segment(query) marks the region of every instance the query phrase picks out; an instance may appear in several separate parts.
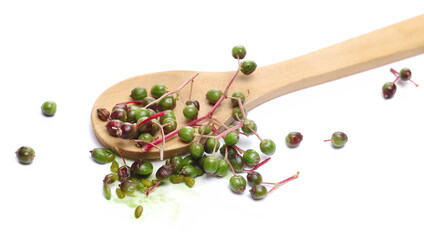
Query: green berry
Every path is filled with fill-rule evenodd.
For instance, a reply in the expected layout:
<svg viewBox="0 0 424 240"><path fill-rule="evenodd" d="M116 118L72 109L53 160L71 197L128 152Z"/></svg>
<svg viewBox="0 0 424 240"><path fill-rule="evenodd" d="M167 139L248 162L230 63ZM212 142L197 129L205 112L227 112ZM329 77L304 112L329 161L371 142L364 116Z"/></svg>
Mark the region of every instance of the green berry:
<svg viewBox="0 0 424 240"><path fill-rule="evenodd" d="M176 100L174 96L173 96L170 95L165 97L159 101L158 106L160 111L169 110L169 109L171 110L175 108L176 106Z"/></svg>
<svg viewBox="0 0 424 240"><path fill-rule="evenodd" d="M142 118L150 117L151 116L151 112L148 109L144 108L139 108L135 110L135 114L134 114L137 121Z"/></svg>
<svg viewBox="0 0 424 240"><path fill-rule="evenodd" d="M157 99L161 97L163 95L168 91L166 86L163 84L158 83L160 84L156 84L152 87L150 92L152 97L153 97Z"/></svg>
<svg viewBox="0 0 424 240"><path fill-rule="evenodd" d="M212 132L212 128L211 125L203 125L199 127L198 130L199 134L203 135L207 135L211 133Z"/></svg>
<svg viewBox="0 0 424 240"><path fill-rule="evenodd" d="M15 152L19 162L22 164L28 164L32 163L32 162L35 157L35 152L33 148L27 146L23 146L19 148L17 148L19 149Z"/></svg>
<svg viewBox="0 0 424 240"><path fill-rule="evenodd" d="M134 193L137 188L137 184L134 182L132 182L128 180L125 180L119 184L119 186L124 193L125 191L125 194L129 194L130 195Z"/></svg>
<svg viewBox="0 0 424 240"><path fill-rule="evenodd" d="M232 116L234 119L235 120L239 121L244 119L244 117L242 111L239 107L234 107L232 111ZM243 107L244 111L244 115L247 115L247 110L244 108Z"/></svg>
<svg viewBox="0 0 424 240"><path fill-rule="evenodd" d="M178 135L182 141L187 143L192 142L195 137L195 131L193 127L189 126L184 126L179 130Z"/></svg>
<svg viewBox="0 0 424 240"><path fill-rule="evenodd" d="M160 121L163 125L163 121L168 118L172 118L172 119L176 120L176 116L174 111L170 109L164 111L165 113L165 115L160 117Z"/></svg>
<svg viewBox="0 0 424 240"><path fill-rule="evenodd" d="M143 100L144 98L148 96L148 95L147 91L145 87L138 87L134 88L131 92L130 97L135 101Z"/></svg>
<svg viewBox="0 0 424 240"><path fill-rule="evenodd" d="M214 152L219 149L220 145L220 144L219 140L218 140L214 138L208 138L205 143L204 146L205 152L210 154Z"/></svg>
<svg viewBox="0 0 424 240"><path fill-rule="evenodd" d="M204 169L205 173L212 174L216 173L218 169L220 164L219 159L213 156L207 156L204 161L203 164L203 171Z"/></svg>
<svg viewBox="0 0 424 240"><path fill-rule="evenodd" d="M177 129L177 123L175 119L171 118L167 118L162 121L163 127L163 131L164 129L165 134L169 133Z"/></svg>
<svg viewBox="0 0 424 240"><path fill-rule="evenodd" d="M266 187L262 185L255 185L249 191L253 199L258 200L265 198L267 195L268 191Z"/></svg>
<svg viewBox="0 0 424 240"><path fill-rule="evenodd" d="M151 133L147 132L146 132L139 134L138 140L140 140L143 142L137 142L138 146L142 146L147 144L153 142L154 139Z"/></svg>
<svg viewBox="0 0 424 240"><path fill-rule="evenodd" d="M193 105L189 105L185 107L184 106L183 113L184 117L189 120L193 120L197 118L198 114L198 109Z"/></svg>
<svg viewBox="0 0 424 240"><path fill-rule="evenodd" d="M153 170L153 166L151 162L147 160L135 160L131 166L131 176L138 177L146 178L150 176L152 174Z"/></svg>
<svg viewBox="0 0 424 240"><path fill-rule="evenodd" d="M232 48L232 56L236 59L243 59L246 55L246 51L245 47L241 45L237 45Z"/></svg>
<svg viewBox="0 0 424 240"><path fill-rule="evenodd" d="M242 92L238 91L237 91L232 94L232 97L234 98L238 98L240 99L242 104L245 102L245 96ZM232 106L235 107L239 107L239 101L237 99L231 99Z"/></svg>
<svg viewBox="0 0 424 240"><path fill-rule="evenodd" d="M270 139L263 139L265 140L261 141L260 146L261 152L267 155L272 155L274 154L276 150L276 146L274 142Z"/></svg>
<svg viewBox="0 0 424 240"><path fill-rule="evenodd" d="M254 61L246 60L247 61L243 61L241 65L240 70L243 74L248 75L252 74L256 69L257 65Z"/></svg>
<svg viewBox="0 0 424 240"><path fill-rule="evenodd" d="M188 100L187 100L185 104L187 106L194 106L198 109L196 110L200 110L200 105L199 101L192 99Z"/></svg>
<svg viewBox="0 0 424 240"><path fill-rule="evenodd" d="M245 120L243 123L243 125L241 129L245 134L250 135L254 134L255 133L253 131L257 132L257 127L256 123L252 120Z"/></svg>
<svg viewBox="0 0 424 240"><path fill-rule="evenodd" d="M192 158L198 160L196 159L200 159L203 156L204 152L204 148L203 144L202 144L198 142L192 142L189 148L189 153Z"/></svg>
<svg viewBox="0 0 424 240"><path fill-rule="evenodd" d="M146 122L140 125L137 130L138 132L143 133L150 132L151 129L153 124L151 124L153 123L149 121L147 122ZM138 125L142 122L148 118L149 117L144 117L140 118L137 122L136 125Z"/></svg>
<svg viewBox="0 0 424 240"><path fill-rule="evenodd" d="M346 134L342 132L334 132L332 135L331 139L332 145L336 148L340 148L344 146L348 140L348 138Z"/></svg>
<svg viewBox="0 0 424 240"><path fill-rule="evenodd" d="M241 155L237 154L231 157L229 156L228 158L230 162L230 163L235 171L236 172L240 173L243 172L245 165L245 161Z"/></svg>
<svg viewBox="0 0 424 240"><path fill-rule="evenodd" d="M249 185L253 186L261 184L263 179L261 174L258 172L254 171L250 171L247 175L247 180Z"/></svg>
<svg viewBox="0 0 424 240"><path fill-rule="evenodd" d="M208 101L210 104L214 104L222 97L223 93L221 90L217 89L212 89L207 92L206 97Z"/></svg>
<svg viewBox="0 0 424 240"><path fill-rule="evenodd" d="M230 168L229 164L228 164L227 160L223 159L222 159L220 160L219 161L219 165L217 171L214 173L219 177L225 177L227 174Z"/></svg>
<svg viewBox="0 0 424 240"><path fill-rule="evenodd" d="M238 194L240 194L244 192L246 188L247 183L244 177L240 175L235 175L230 178L230 187L232 191Z"/></svg>
<svg viewBox="0 0 424 240"><path fill-rule="evenodd" d="M181 175L186 176L193 177L197 177L199 175L199 171L198 168L192 165L185 165L181 168L180 173Z"/></svg>
<svg viewBox="0 0 424 240"><path fill-rule="evenodd" d="M246 165L251 167L257 165L260 161L260 156L258 152L252 149L247 149L243 154L243 158L245 162Z"/></svg>
<svg viewBox="0 0 424 240"><path fill-rule="evenodd" d="M42 111L42 113L46 116L54 116L56 112L57 106L57 104L53 101L47 101L43 103L41 107Z"/></svg>
<svg viewBox="0 0 424 240"><path fill-rule="evenodd" d="M177 173L181 170L185 163L184 162L182 157L178 155L172 157L165 163L170 166L171 166L173 173Z"/></svg>
<svg viewBox="0 0 424 240"><path fill-rule="evenodd" d="M90 152L93 159L97 162L102 164L109 163L115 160L115 154L110 150L106 148L96 148L90 151Z"/></svg>
<svg viewBox="0 0 424 240"><path fill-rule="evenodd" d="M237 144L239 140L239 134L236 132L231 132L227 134L226 135L224 139L225 144L228 146L233 146Z"/></svg>

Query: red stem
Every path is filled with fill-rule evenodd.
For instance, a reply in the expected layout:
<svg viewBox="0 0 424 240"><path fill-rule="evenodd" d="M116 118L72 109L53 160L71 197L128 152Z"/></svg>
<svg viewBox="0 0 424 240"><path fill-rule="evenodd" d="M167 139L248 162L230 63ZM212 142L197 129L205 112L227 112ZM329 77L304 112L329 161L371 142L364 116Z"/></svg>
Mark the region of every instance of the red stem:
<svg viewBox="0 0 424 240"><path fill-rule="evenodd" d="M142 100L133 100L135 101L131 101L114 104L117 105L123 104L138 103L142 103Z"/></svg>
<svg viewBox="0 0 424 240"><path fill-rule="evenodd" d="M157 113L149 117L138 124L136 125L135 129L137 129L143 124L152 120L153 119L164 116L165 115L165 111L163 111L158 113Z"/></svg>
<svg viewBox="0 0 424 240"><path fill-rule="evenodd" d="M275 182L273 188L269 191L267 192L270 193L275 190L282 185L293 180L297 179L299 175L299 172L296 173L296 174L286 179L276 183ZM270 184L272 183L264 182L262 183L265 184Z"/></svg>
<svg viewBox="0 0 424 240"><path fill-rule="evenodd" d="M268 158L257 164L251 169L247 170L245 170L243 171L249 172L257 170L257 169L266 163L272 158L270 157L268 157Z"/></svg>
<svg viewBox="0 0 424 240"><path fill-rule="evenodd" d="M155 185L150 188L146 191L146 196L148 196L152 190L156 188L156 187L162 182L158 180L155 184Z"/></svg>
<svg viewBox="0 0 424 240"><path fill-rule="evenodd" d="M391 67L390 72L391 72L396 76L400 75L399 74L397 71L392 68Z"/></svg>

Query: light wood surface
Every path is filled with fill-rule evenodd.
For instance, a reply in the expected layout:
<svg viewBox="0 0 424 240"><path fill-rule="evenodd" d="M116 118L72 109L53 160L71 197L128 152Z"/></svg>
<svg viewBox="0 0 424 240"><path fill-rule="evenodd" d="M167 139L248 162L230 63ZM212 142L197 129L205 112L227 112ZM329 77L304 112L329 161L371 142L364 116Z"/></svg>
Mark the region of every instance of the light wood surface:
<svg viewBox="0 0 424 240"><path fill-rule="evenodd" d="M290 60L266 66L260 67L251 75L245 76L240 73L229 90L229 95L234 91L241 91L247 95L245 107L249 110L269 100L287 93L317 85L413 56L424 53L424 14L407 20L322 49ZM171 90L177 88L181 83L195 75L196 71L170 71L142 75L131 78L118 83L108 89L100 95L94 104L91 115L92 126L95 134L103 145L111 149L119 148L121 153L127 158L136 159L140 158L147 159L157 159L160 153L156 148L143 154L133 141L113 137L108 134L105 127L105 122L98 119L96 112L97 108L111 109L116 103L130 101L129 94L133 88L143 86L149 90L155 83L163 83ZM199 116L206 114L212 107L206 100L205 95L208 90L214 88L224 89L235 72L200 72L194 82L193 99L197 99L201 104ZM176 136L166 142L165 158L187 152L188 144L181 142ZM231 106L227 99L213 115L225 123L231 123ZM175 111L179 128L187 123L182 113L183 101L178 101ZM189 94L189 87L185 87L180 94L180 98L185 101Z"/></svg>

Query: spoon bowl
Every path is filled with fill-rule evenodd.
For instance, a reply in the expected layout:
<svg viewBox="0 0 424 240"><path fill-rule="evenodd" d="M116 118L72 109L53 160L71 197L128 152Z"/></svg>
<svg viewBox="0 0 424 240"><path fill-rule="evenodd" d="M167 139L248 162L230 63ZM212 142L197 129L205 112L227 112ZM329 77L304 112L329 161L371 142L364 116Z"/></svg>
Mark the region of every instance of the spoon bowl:
<svg viewBox="0 0 424 240"><path fill-rule="evenodd" d="M246 96L245 109L249 110L276 97L295 91L313 86L364 71L393 62L420 54L424 52L424 14L354 38L290 60L258 68L250 75L238 74L228 91L229 96L235 91L242 91ZM130 94L131 90L137 87L144 87L148 90L157 83L162 83L171 91L177 88L185 81L194 77L191 99L198 100L200 104L199 117L206 115L213 107L206 99L205 95L207 91L214 88L224 90L236 72L167 71L136 76L118 83L114 85L102 93L95 102L91 114L91 120L94 133L102 144L109 149L116 150L126 158L135 159L159 159L160 151L155 147L143 153L133 140L117 138L110 135L105 128L106 122L99 119L97 115L97 108L105 108L109 110L117 103L131 101ZM187 153L189 145L175 136L166 140L163 157L167 158L180 154ZM184 102L190 98L190 85L188 85L179 92L177 104L174 110L179 128L188 123L182 113ZM231 116L232 107L227 98L213 114L215 118L228 125L234 120Z"/></svg>

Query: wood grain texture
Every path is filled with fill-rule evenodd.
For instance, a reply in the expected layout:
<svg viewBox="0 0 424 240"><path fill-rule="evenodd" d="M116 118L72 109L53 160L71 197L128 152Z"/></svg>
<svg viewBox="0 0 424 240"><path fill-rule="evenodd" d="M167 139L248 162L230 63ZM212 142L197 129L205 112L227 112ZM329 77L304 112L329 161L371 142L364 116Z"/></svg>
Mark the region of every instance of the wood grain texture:
<svg viewBox="0 0 424 240"><path fill-rule="evenodd" d="M424 52L424 15L415 17L328 47L290 60L258 68L252 75L246 76L239 74L236 80L230 88L229 95L234 91L243 91L247 96L245 107L249 110L273 98L298 90L306 88L354 74L406 58L420 54ZM104 122L98 119L96 112L97 108L111 109L116 103L130 101L129 94L133 88L143 86L149 89L156 83L163 83L171 90L175 89L184 81L198 73L194 71L167 71L137 76L120 82L108 89L100 95L94 104L91 115L91 120L94 132L97 137L104 146L112 149L119 148L121 153L127 158L136 159L140 158L149 159L156 159L160 156L157 149L142 153L133 141L116 138L109 135L106 130ZM214 88L223 89L235 72L201 72L194 82L193 99L197 99L201 105L199 116L206 114L212 107L206 100L205 95L208 90ZM177 136L166 142L165 158L187 152L188 144L181 142ZM231 122L231 106L227 99L215 113L214 116L227 124ZM182 114L183 102L179 101L175 110L179 128L187 123ZM180 100L188 100L189 92L188 86L180 92Z"/></svg>

